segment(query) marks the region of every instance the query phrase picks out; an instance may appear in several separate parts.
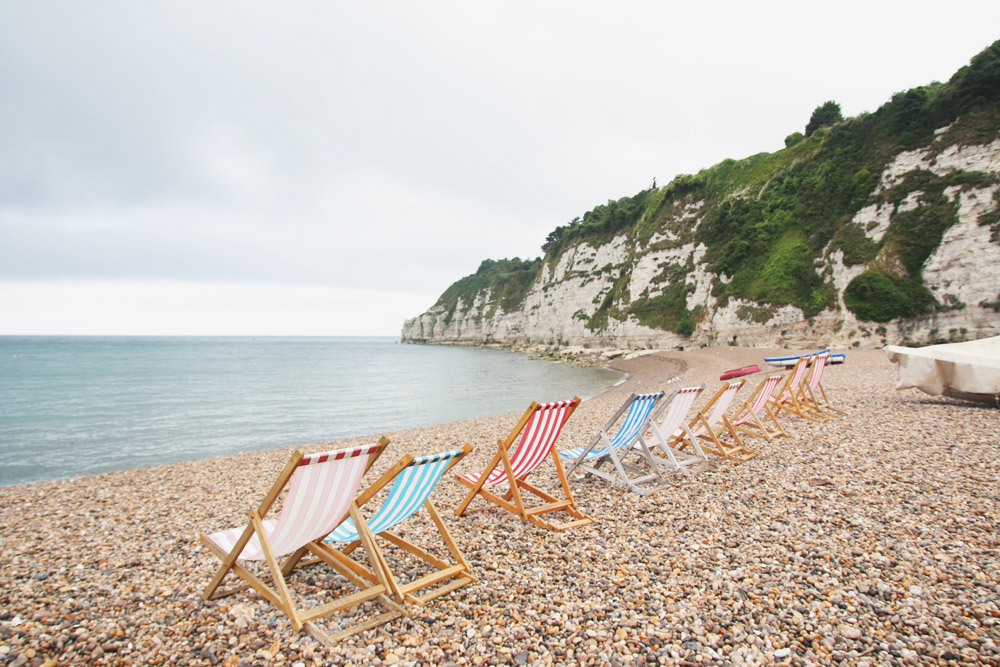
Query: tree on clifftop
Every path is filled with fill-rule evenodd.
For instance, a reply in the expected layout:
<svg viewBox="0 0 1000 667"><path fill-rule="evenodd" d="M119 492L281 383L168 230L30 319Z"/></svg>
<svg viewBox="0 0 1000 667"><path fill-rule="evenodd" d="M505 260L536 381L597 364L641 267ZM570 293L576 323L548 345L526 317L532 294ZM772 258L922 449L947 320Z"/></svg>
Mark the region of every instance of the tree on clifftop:
<svg viewBox="0 0 1000 667"><path fill-rule="evenodd" d="M826 102L815 109L805 129L805 136L808 137L821 127L832 125L843 120L840 105L833 100Z"/></svg>

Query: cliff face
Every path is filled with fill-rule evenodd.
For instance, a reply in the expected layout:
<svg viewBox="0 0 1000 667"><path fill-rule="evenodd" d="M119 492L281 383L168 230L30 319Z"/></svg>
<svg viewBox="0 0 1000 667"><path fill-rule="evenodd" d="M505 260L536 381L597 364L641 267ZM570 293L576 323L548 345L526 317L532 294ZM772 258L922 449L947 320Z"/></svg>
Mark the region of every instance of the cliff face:
<svg viewBox="0 0 1000 667"><path fill-rule="evenodd" d="M543 260L486 262L478 273L454 284L429 311L403 323L403 341L502 345L522 347L646 349L731 344L777 347L876 347L891 343L926 343L1000 335L1000 92L1000 41L947 83L899 94L876 113L849 120L790 144L784 151L723 163L694 176L680 176L670 185L602 206L550 234Z"/></svg>

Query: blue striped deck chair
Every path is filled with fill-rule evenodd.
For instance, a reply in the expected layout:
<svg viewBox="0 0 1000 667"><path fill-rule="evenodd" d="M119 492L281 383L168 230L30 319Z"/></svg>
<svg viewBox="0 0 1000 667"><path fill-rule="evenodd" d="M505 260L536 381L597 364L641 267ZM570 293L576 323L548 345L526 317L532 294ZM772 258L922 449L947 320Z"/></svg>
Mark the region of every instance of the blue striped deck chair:
<svg viewBox="0 0 1000 667"><path fill-rule="evenodd" d="M432 567L434 571L407 583L401 583L391 570L380 547L375 545L376 556L396 599L421 606L434 599L476 581L467 562L448 531L430 497L443 475L473 448L467 444L460 449L415 458L408 454L402 458L357 498L359 509L391 481L392 485L381 507L369 518L365 519L370 534L396 546ZM426 510L455 562L449 563L404 538L395 528L417 513L422 507ZM324 539L330 554L359 575L371 581L377 578L376 573L350 558L350 554L362 543L354 521L348 518ZM415 593L450 579L452 580L422 595ZM346 544L337 550L330 543Z"/></svg>
<svg viewBox="0 0 1000 667"><path fill-rule="evenodd" d="M601 478L643 495L652 493L669 484L662 475L642 435L648 428L651 415L658 402L664 395L663 391L654 393L632 394L587 446L561 451L560 456L569 463L568 475L578 470ZM645 461L645 468L639 468L624 461L632 453ZM612 438L610 431L624 414L621 424ZM613 471L600 470L601 466L608 462L612 463Z"/></svg>

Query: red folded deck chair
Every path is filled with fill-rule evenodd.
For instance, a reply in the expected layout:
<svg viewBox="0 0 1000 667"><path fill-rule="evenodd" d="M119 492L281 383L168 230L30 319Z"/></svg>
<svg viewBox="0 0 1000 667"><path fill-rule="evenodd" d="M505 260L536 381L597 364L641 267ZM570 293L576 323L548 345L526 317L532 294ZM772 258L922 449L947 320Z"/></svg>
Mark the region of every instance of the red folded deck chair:
<svg viewBox="0 0 1000 667"><path fill-rule="evenodd" d="M594 519L577 509L567 478L554 446L564 425L581 401L578 396L571 400L546 403L532 403L519 420L507 438L497 442L497 452L490 460L483 472L456 476L457 480L471 490L455 510L457 517L467 513L470 504L477 495L520 517L522 521L527 521L546 529L559 531L592 523ZM565 498L559 498L527 482L525 478L549 457L553 460ZM545 520L541 515L562 510L574 519L564 523L555 523ZM532 494L542 500L544 504L530 507L524 501L524 492ZM488 489L503 484L509 486L502 497ZM511 453L511 447L520 434L521 439L516 449Z"/></svg>
<svg viewBox="0 0 1000 667"><path fill-rule="evenodd" d="M248 525L201 536L201 540L223 563L204 591L203 600L217 599L252 587L288 616L295 631L305 629L320 642L329 645L341 637L372 627L403 615L403 610L387 596L392 590L370 533L358 510L355 499L363 476L388 445L388 440L383 437L378 443L308 455L297 448L261 503L250 511ZM300 609L292 597L286 578L307 552L319 559L360 589L360 591L308 609ZM360 538L375 576L375 582L366 581L328 554L322 543L323 539L349 516L361 525ZM375 597L390 611L330 636L314 624L313 620L354 607ZM245 561L264 561L272 581L267 582L244 565ZM242 586L223 590L218 587L231 571L247 582ZM264 519L287 485L287 493L277 520Z"/></svg>

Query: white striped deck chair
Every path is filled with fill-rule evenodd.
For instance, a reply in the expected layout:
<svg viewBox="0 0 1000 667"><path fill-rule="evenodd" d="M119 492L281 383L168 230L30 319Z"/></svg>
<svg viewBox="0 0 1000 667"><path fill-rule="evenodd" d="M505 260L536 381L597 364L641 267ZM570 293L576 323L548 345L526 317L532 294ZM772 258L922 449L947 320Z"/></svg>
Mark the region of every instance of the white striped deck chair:
<svg viewBox="0 0 1000 667"><path fill-rule="evenodd" d="M787 411L809 420L819 422L824 420L800 402L798 398L805 375L812 358L810 355L802 355L794 366L777 396L772 398L769 404L777 415L782 411Z"/></svg>
<svg viewBox="0 0 1000 667"><path fill-rule="evenodd" d="M467 562L448 531L430 497L443 475L472 449L467 443L463 448L415 458L407 454L358 497L359 509L392 480L392 485L381 506L367 522L368 531L376 538L381 538L411 554L434 568L434 572L402 585L393 574L380 548L375 544L389 583L397 600L422 605L438 597L476 581ZM455 562L450 564L403 537L395 528L412 517L422 508L426 510ZM372 582L377 582L376 574L348 556L362 543L355 521L349 518L334 530L325 541L332 555ZM413 593L449 579L454 580L421 596ZM329 547L329 543L347 543L341 550Z"/></svg>
<svg viewBox="0 0 1000 667"><path fill-rule="evenodd" d="M385 594L392 592L370 534L363 530L361 538L376 577L373 583L363 579L328 555L322 540L349 516L361 516L354 501L363 476L388 445L388 440L383 437L378 443L308 455L297 448L258 508L250 510L250 524L201 536L201 540L223 563L202 594L205 600L217 599L252 587L287 615L296 632L304 628L320 642L331 645L339 638L401 616L404 611ZM291 596L286 577L308 551L359 588L359 592L310 609L299 609ZM330 636L312 622L316 619L350 608L376 597L389 611ZM263 561L271 576L270 585L244 565L244 561ZM246 585L231 589L219 589L228 572L233 572L245 580ZM264 519L286 485L288 489L277 520Z"/></svg>
<svg viewBox="0 0 1000 667"><path fill-rule="evenodd" d="M697 438L691 432L686 420L694 403L703 390L703 385L676 389L660 406L649 421L653 435L653 447L651 451L655 454L662 452L663 456L655 456L657 463L668 470L685 474L690 474L703 470L711 465ZM667 437L679 429L685 430L689 438L694 444L694 453L681 451L670 446ZM660 421L660 415L665 411L666 415Z"/></svg>
<svg viewBox="0 0 1000 667"><path fill-rule="evenodd" d="M783 377L781 374L773 374L764 379L754 391L750 397L736 412L736 417L730 421L735 429L741 433L764 438L769 442L780 436L789 436L783 429L769 403Z"/></svg>
<svg viewBox="0 0 1000 667"><path fill-rule="evenodd" d="M688 425L689 429L678 429L671 435L671 444L682 451L690 447L694 450L695 439L703 440L701 447L703 451L737 462L745 461L758 454L746 448L726 414L740 388L746 383L741 379L724 383L722 387L696 415ZM731 444L720 438L722 431L727 431L733 440ZM689 433L693 433L694 439L690 438Z"/></svg>
<svg viewBox="0 0 1000 667"><path fill-rule="evenodd" d="M586 447L579 447L559 452L559 456L570 463L567 475L577 470L596 476L643 495L652 493L669 484L662 475L642 435L647 430L650 418L657 403L664 395L663 391L643 394L632 394L615 414ZM647 463L645 469L627 463L624 459L633 452ZM613 437L608 433L623 415L622 423ZM599 469L605 462L612 462L613 472ZM656 486L648 486L655 481Z"/></svg>
<svg viewBox="0 0 1000 667"><path fill-rule="evenodd" d="M808 379L801 383L798 396L799 402L813 413L827 419L840 415L845 415L846 413L832 406L821 383L822 376L829 361L829 353L822 353L817 355L812 365Z"/></svg>
<svg viewBox="0 0 1000 667"><path fill-rule="evenodd" d="M497 452L490 460L483 472L457 475L456 479L470 490L454 512L457 516L487 508L469 509L471 502L478 496L520 517L522 521L526 521L550 530L560 531L592 523L594 519L577 508L565 473L554 446L564 425L580 403L579 396L571 400L543 403L532 403L522 416L506 439L497 442ZM551 456L565 497L559 498L526 481L526 477ZM554 512L566 512L572 519L562 524L548 521L543 515ZM543 501L542 505L529 506L525 501L525 491ZM505 484L507 488L501 497L490 489ZM511 448L520 434L521 439L516 449L511 453Z"/></svg>

